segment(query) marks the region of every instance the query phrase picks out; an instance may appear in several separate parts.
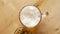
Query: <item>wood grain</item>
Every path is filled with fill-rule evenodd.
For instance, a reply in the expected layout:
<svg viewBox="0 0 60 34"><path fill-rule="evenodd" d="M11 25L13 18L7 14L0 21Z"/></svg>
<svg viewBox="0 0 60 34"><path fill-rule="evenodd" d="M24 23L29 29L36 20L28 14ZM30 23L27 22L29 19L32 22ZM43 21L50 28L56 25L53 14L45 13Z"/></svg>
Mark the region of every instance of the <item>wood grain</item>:
<svg viewBox="0 0 60 34"><path fill-rule="evenodd" d="M19 12L22 8L23 6L28 5L33 5L39 0L0 0L0 34L14 34L15 30L19 27L20 27L24 26L20 23L19 18ZM45 12L46 10L49 14L49 15L45 17L45 18L41 20L41 23L37 26L35 32L34 30L35 34L60 34L60 0L47 0L43 3L41 4L43 5L39 6L39 10L40 8L41 12Z"/></svg>

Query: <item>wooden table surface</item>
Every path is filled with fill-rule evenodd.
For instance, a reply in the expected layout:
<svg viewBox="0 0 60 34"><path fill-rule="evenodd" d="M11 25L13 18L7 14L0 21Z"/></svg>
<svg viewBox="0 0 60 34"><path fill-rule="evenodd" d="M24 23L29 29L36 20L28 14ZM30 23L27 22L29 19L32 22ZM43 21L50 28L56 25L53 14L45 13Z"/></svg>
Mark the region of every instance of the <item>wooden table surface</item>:
<svg viewBox="0 0 60 34"><path fill-rule="evenodd" d="M14 34L15 30L19 27L22 27L22 25L19 20L19 12L22 8L23 6L28 5L33 5L38 1L40 0L0 0L0 34ZM38 34L60 34L60 0L42 0L40 1L44 1L39 7L39 8L41 11L42 12L48 11L46 12L48 12L48 16L47 16L43 19L42 19L40 24L36 27L36 29L35 33Z"/></svg>

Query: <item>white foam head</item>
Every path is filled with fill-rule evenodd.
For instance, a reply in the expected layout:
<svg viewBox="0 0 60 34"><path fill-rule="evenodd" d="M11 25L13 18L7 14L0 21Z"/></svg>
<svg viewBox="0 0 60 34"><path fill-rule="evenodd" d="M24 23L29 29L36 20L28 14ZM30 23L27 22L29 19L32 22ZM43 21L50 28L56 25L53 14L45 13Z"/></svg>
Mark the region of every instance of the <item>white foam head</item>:
<svg viewBox="0 0 60 34"><path fill-rule="evenodd" d="M21 23L25 26L31 28L29 27L34 27L39 23L41 19L41 15L40 11L37 7L33 6L25 6L20 12L20 17Z"/></svg>

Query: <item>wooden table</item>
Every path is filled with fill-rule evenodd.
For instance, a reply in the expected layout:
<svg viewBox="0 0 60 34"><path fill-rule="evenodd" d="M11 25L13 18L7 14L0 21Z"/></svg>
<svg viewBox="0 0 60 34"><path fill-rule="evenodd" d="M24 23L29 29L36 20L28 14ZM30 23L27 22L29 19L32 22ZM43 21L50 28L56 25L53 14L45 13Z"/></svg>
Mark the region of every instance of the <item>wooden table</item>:
<svg viewBox="0 0 60 34"><path fill-rule="evenodd" d="M15 30L19 27L20 27L24 26L20 23L19 18L19 12L22 8L23 7L26 5L33 5L39 0L0 0L0 34L14 34ZM35 31L33 31L37 34L60 34L60 0L41 0L44 1L39 7L39 8L41 11L42 12L48 11L46 12L48 12L48 16L47 16L43 19L42 19L41 23L37 26Z"/></svg>

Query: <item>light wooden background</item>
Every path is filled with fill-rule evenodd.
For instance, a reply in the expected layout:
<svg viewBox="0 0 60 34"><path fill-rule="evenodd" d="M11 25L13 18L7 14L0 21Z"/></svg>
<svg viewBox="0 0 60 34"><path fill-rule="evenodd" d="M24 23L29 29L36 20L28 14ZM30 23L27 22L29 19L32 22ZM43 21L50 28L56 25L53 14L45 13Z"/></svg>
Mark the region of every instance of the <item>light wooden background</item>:
<svg viewBox="0 0 60 34"><path fill-rule="evenodd" d="M22 27L22 25L19 20L19 12L23 6L28 5L33 5L39 0L0 0L0 34L14 34L15 30L19 27ZM40 7L39 5L39 10L40 8L41 12L47 11L49 14L49 15L45 17L47 18L42 19L41 23L36 27L36 29L35 33L38 34L60 34L60 0L45 0L41 5ZM42 0L42 1L43 1L44 0Z"/></svg>

